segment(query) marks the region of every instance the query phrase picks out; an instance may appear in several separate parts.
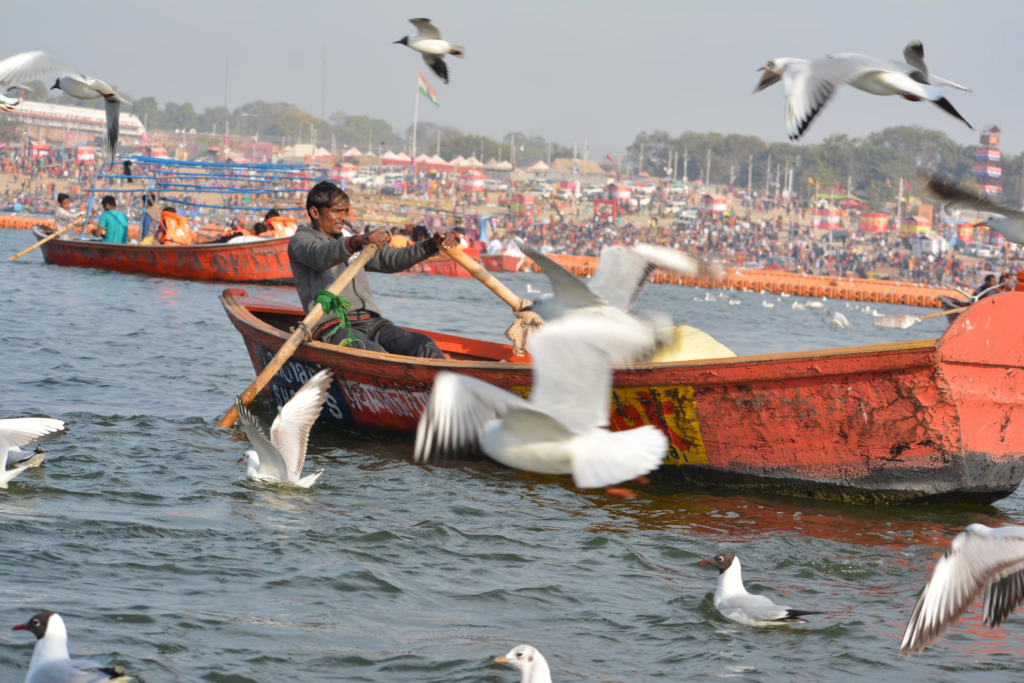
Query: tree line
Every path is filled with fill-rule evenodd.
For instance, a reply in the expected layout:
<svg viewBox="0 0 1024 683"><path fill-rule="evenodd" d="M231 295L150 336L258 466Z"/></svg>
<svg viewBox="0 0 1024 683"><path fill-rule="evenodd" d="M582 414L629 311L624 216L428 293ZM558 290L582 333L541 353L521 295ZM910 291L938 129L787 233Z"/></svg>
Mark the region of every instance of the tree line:
<svg viewBox="0 0 1024 683"><path fill-rule="evenodd" d="M903 196L919 196L920 188L917 172L921 170L940 174L978 190L976 179L971 173L972 166L983 163L973 160L979 145L960 145L943 133L916 126L889 127L862 138L834 135L817 144L770 143L753 136L687 132L675 137L663 131L641 132L627 150L627 162L633 172L642 170L652 176L664 177L672 173L681 178L685 172L691 180L710 180L712 184L726 184L731 181L736 188L745 189L749 181L753 190L764 192L766 185L773 196L777 183L785 188L787 169L793 168L793 189L796 196L807 200L819 187L821 194L845 194L849 192L874 208L880 208L896 199L901 178L905 182ZM1001 160L1003 193L999 200L1017 206L1022 204L1021 183L1024 154L1004 155Z"/></svg>

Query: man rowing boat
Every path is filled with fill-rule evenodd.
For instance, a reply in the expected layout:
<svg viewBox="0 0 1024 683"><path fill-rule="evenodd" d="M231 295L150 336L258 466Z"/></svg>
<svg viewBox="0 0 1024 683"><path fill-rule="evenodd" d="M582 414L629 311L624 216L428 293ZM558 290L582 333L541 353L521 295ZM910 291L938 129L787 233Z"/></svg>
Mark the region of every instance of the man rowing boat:
<svg viewBox="0 0 1024 683"><path fill-rule="evenodd" d="M389 273L401 272L437 253L441 246L454 249L459 243L450 235L437 233L429 239L401 248L387 246L391 235L379 229L369 233L342 237L342 230L350 217L350 203L348 195L338 186L323 180L308 192L306 208L311 225L300 227L289 242L288 253L297 290L304 310L309 311L317 304L318 295L335 281L353 255L369 244L377 245L379 251L343 290L341 296L348 305L347 316L351 329L334 312L340 309L329 300L330 295L320 297L331 309L312 332L313 339L334 344L349 343L355 348L415 357L444 359L444 354L428 336L400 328L384 317L375 305L366 271Z"/></svg>

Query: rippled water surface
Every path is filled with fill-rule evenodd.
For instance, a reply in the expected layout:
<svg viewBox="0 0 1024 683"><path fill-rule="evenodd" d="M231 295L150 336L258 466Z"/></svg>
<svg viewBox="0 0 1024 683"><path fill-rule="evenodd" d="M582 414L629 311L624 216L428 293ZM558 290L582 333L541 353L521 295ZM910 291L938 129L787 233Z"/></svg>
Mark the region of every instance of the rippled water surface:
<svg viewBox="0 0 1024 683"><path fill-rule="evenodd" d="M72 654L127 664L144 681L518 681L518 672L488 662L520 642L534 644L548 657L555 681L739 680L746 681L1020 681L1024 676L1024 614L994 632L981 626L977 608L923 657L896 659L899 637L937 554L967 522L1024 522L1020 494L989 507L865 507L748 495L647 487L632 502L574 489L568 479L518 474L485 462L426 469L411 465L409 442L374 443L326 429L313 430L308 464L327 469L314 490L293 491L249 483L236 460L247 447L241 434L212 426L255 375L240 340L216 298L224 286L44 265L37 251L12 264L1 262L0 417L48 414L71 422L71 433L50 443L43 467L23 473L0 497L0 680L22 681L33 646L31 635L7 630L42 608L60 611L70 629ZM703 290L649 285L640 304L704 329L740 353L786 351L934 337L945 325L933 320L904 331L875 330L869 316L834 302L855 328L831 332L821 312L793 311L790 299L740 293L741 306L702 302ZM371 276L379 306L401 324L497 340L511 319L506 307L475 281L411 275ZM753 630L724 620L711 604L718 573L696 562L725 549L740 555L749 587L794 607L828 612L800 629ZM0 254L8 255L31 243L27 232L0 229ZM527 284L547 288L539 274L501 277L522 296ZM250 294L294 301L294 289L249 287Z"/></svg>

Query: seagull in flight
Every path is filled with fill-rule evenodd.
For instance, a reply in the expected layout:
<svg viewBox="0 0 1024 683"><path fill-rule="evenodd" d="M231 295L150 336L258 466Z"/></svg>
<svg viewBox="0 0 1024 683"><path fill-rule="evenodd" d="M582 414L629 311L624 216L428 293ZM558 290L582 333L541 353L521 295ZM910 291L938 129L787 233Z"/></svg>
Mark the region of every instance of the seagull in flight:
<svg viewBox="0 0 1024 683"><path fill-rule="evenodd" d="M983 195L971 191L941 179L921 174L921 178L925 181L925 192L949 205L967 209L998 214L998 217L987 218L982 223L1002 235L1007 240L1015 244L1024 245L1024 212L995 202Z"/></svg>
<svg viewBox="0 0 1024 683"><path fill-rule="evenodd" d="M28 464L8 470L6 468L8 459L12 456L20 460L32 459L36 454L31 452L25 453L20 450L19 446L55 438L67 432L67 424L61 420L46 418L30 417L32 418L17 418L0 420L0 489L7 489L9 481L25 470L39 464L43 458L29 460Z"/></svg>
<svg viewBox="0 0 1024 683"><path fill-rule="evenodd" d="M929 74L923 58L923 44L914 40L904 51L906 62L889 61L854 53L839 53L811 61L795 58L778 58L770 60L759 70L764 72L755 88L755 93L765 89L781 80L786 98L786 127L790 140L798 139L840 86L848 85L872 94L882 96L899 95L910 101L928 100L973 129L944 96L944 88L949 87L964 90L968 88Z"/></svg>
<svg viewBox="0 0 1024 683"><path fill-rule="evenodd" d="M586 283L551 258L529 247L524 247L524 251L544 272L550 280L553 293L543 294L530 308L548 322L578 309L612 307L626 312L634 305L651 273L657 268L687 275L698 275L705 265L675 249L643 244L628 247L614 246L602 248L596 273Z"/></svg>
<svg viewBox="0 0 1024 683"><path fill-rule="evenodd" d="M430 69L447 84L449 80L447 65L444 60L444 55L449 54L459 57L464 57L464 50L462 46L454 45L443 39L439 29L426 18L410 19L410 21L418 30L417 36L405 36L394 44L402 44L421 53L425 62Z"/></svg>
<svg viewBox="0 0 1024 683"><path fill-rule="evenodd" d="M321 411L334 375L330 368L325 368L309 379L284 406L273 422L268 440L259 421L242 402L240 398L236 399L236 406L246 434L255 449L246 452L237 462L247 461L247 473L250 478L287 484L308 489L323 473L323 468L305 477L300 477L305 458L309 432Z"/></svg>
<svg viewBox="0 0 1024 683"><path fill-rule="evenodd" d="M521 672L520 683L551 683L550 669L545 659L537 649L532 646L524 644L514 648L505 655L494 659L492 663L506 663L518 668Z"/></svg>
<svg viewBox="0 0 1024 683"><path fill-rule="evenodd" d="M119 118L121 104L129 102L103 81L85 76L41 51L33 51L18 54L0 61L0 89L5 90L20 86L21 82L41 78L47 75L56 74L57 78L51 89L60 89L75 99L90 100L101 98L105 100L107 132L107 155L112 162L116 153L119 133Z"/></svg>
<svg viewBox="0 0 1024 683"><path fill-rule="evenodd" d="M732 552L719 554L713 560L701 560L697 565L713 565L721 572L714 598L714 604L721 614L731 620L747 626L762 627L807 623L800 617L822 613L812 611L796 610L776 604L766 596L747 593L742 581L741 566L739 559Z"/></svg>
<svg viewBox="0 0 1024 683"><path fill-rule="evenodd" d="M605 488L610 495L631 498L631 492L607 488L643 476L660 466L667 452L667 438L656 426L648 425L620 432L609 432L612 388L612 358L636 355L651 339L635 326L614 324L601 315L576 315L544 325L532 338L533 382L529 400L470 376L440 371L435 378L428 405L418 425L414 460L423 463L481 450L500 464L525 471L543 474L571 475L579 488ZM601 338L601 349L588 340Z"/></svg>
<svg viewBox="0 0 1024 683"><path fill-rule="evenodd" d="M950 547L938 562L915 607L900 647L900 654L921 652L964 614L979 593L984 593L983 615L984 623L994 628L1000 625L1024 600L1024 527L1014 526L991 528L981 524L970 524L954 538Z"/></svg>
<svg viewBox="0 0 1024 683"><path fill-rule="evenodd" d="M107 667L96 661L71 659L67 646L68 636L66 627L60 615L54 612L44 611L33 616L28 622L14 626L13 630L29 631L35 635L37 640L24 683L127 683L134 678L134 674L126 673L123 666Z"/></svg>

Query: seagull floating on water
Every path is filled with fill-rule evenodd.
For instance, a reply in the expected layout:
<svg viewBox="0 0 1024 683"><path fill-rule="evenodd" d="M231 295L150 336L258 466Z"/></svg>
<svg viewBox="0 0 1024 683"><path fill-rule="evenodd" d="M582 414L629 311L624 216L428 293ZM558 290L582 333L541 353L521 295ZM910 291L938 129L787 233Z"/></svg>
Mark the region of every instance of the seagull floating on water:
<svg viewBox="0 0 1024 683"><path fill-rule="evenodd" d="M116 154L119 132L119 119L121 102L131 104L111 87L102 81L81 74L41 51L32 51L15 55L0 61L0 88L5 90L15 87L24 87L20 83L53 74L59 75L51 89L60 89L75 99L92 100L102 97L105 101L107 132L107 152L111 162Z"/></svg>
<svg viewBox="0 0 1024 683"><path fill-rule="evenodd" d="M127 683L134 678L134 674L126 673L123 666L107 667L98 662L90 660L71 660L67 646L68 636L65 624L58 613L45 611L34 615L28 622L14 626L12 630L22 630L29 631L35 635L37 640L24 683Z"/></svg>
<svg viewBox="0 0 1024 683"><path fill-rule="evenodd" d="M728 305L732 306L736 306L741 305L742 301L738 299L731 299L731 297L728 301Z"/></svg>
<svg viewBox="0 0 1024 683"><path fill-rule="evenodd" d="M775 304L767 301L762 301L762 306L766 308L773 308Z"/></svg>
<svg viewBox="0 0 1024 683"><path fill-rule="evenodd" d="M309 379L284 406L273 422L268 440L258 420L242 402L240 398L236 399L236 406L246 434L255 449L246 452L237 462L247 461L247 473L250 478L266 481L279 482L307 489L320 477L324 470L319 470L305 477L300 477L305 458L309 432L321 411L333 378L333 371L326 367Z"/></svg>
<svg viewBox="0 0 1024 683"><path fill-rule="evenodd" d="M1024 527L1014 526L991 528L981 524L971 524L953 539L951 546L939 560L915 607L900 647L900 654L921 652L962 616L979 593L984 592L983 617L984 623L994 628L1000 625L1024 600Z"/></svg>
<svg viewBox="0 0 1024 683"><path fill-rule="evenodd" d="M534 294L542 294L545 293L541 290L533 288L531 284L527 282L527 293Z"/></svg>
<svg viewBox="0 0 1024 683"><path fill-rule="evenodd" d="M26 469L38 465L43 458L34 458L36 453L29 452L26 458L20 458L26 453L17 447L54 438L67 432L67 424L59 419L31 417L0 420L0 489L6 489L10 480L17 476ZM7 470L7 462L12 452L21 460L33 459L28 464Z"/></svg>
<svg viewBox="0 0 1024 683"><path fill-rule="evenodd" d="M801 617L822 612L797 610L775 604L768 597L748 593L743 585L739 559L733 553L723 553L710 560L702 560L696 564L714 566L720 571L720 575L714 599L714 604L721 614L731 620L744 625L758 627L788 625L806 622Z"/></svg>
<svg viewBox="0 0 1024 683"><path fill-rule="evenodd" d="M985 196L937 178L922 174L922 179L926 181L925 192L949 205L982 212L996 213L998 217L986 219L980 222L1002 235L1008 241L1018 245L1024 245L1024 212L995 202Z"/></svg>
<svg viewBox="0 0 1024 683"><path fill-rule="evenodd" d="M532 646L524 644L514 648L505 655L494 659L493 663L505 663L517 667L521 672L521 683L551 683L550 669L545 659L537 649Z"/></svg>
<svg viewBox="0 0 1024 683"><path fill-rule="evenodd" d="M758 92L782 80L786 99L786 129L791 140L798 139L840 86L848 85L872 94L882 96L899 95L910 101L929 101L972 128L944 96L944 87L969 90L965 87L929 74L923 60L923 47L919 41L913 41L904 51L906 62L889 61L854 53L839 53L811 61L795 58L776 58L768 61L754 92Z"/></svg>
<svg viewBox="0 0 1024 683"><path fill-rule="evenodd" d="M613 356L626 357L642 354L651 337L631 325L620 325L602 315L573 314L545 325L532 337L533 383L529 401L474 377L446 372L436 374L428 405L418 425L414 456L417 463L450 457L479 450L505 466L540 474L571 475L579 488L604 488L612 495L631 498L631 492L607 488L640 477L659 467L667 453L668 439L658 428L648 425L620 432L608 431L611 406ZM600 347L588 340L600 340Z"/></svg>
<svg viewBox="0 0 1024 683"><path fill-rule="evenodd" d="M464 50L462 46L454 45L443 39L439 30L426 18L410 19L410 22L418 29L418 35L410 37L406 36L395 43L402 44L421 53L425 62L431 70L447 84L449 80L447 65L444 60L444 55L449 54L459 57L464 57Z"/></svg>

